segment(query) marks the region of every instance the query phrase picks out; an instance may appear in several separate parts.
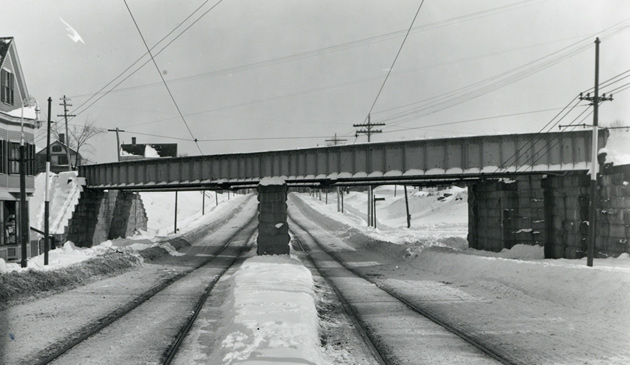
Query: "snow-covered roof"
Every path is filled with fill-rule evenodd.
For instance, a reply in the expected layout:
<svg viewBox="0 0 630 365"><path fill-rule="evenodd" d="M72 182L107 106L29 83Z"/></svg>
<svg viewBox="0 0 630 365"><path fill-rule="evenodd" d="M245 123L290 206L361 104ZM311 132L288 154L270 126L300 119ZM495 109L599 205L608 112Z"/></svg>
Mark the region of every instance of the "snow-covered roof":
<svg viewBox="0 0 630 365"><path fill-rule="evenodd" d="M133 157L150 158L173 157L177 157L177 144L122 144L120 150L120 157Z"/></svg>

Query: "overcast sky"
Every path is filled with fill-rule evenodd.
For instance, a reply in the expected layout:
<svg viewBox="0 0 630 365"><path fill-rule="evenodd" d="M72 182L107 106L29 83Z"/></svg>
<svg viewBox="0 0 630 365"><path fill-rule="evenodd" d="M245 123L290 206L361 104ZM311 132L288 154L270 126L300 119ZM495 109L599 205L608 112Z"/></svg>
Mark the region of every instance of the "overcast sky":
<svg viewBox="0 0 630 365"><path fill-rule="evenodd" d="M153 47L158 70L146 55L146 48L123 0L8 1L1 7L0 36L14 36L30 95L35 96L45 116L47 97L53 97L53 116L63 112L58 99L67 94L73 101L71 125L93 120L101 129L122 128L121 140L128 144L134 135L140 143L178 143L179 154L195 155L241 152L320 146L335 134L351 143L364 143L365 135L355 139L353 123L364 123L371 109L371 122L384 122L383 133L372 137L376 141L488 134L538 132L580 93L594 87L595 36L601 39L600 82L623 74L602 91L618 90L613 100L600 107L600 125L620 120L630 125L630 90L625 90L630 68L630 3L623 0L580 1L576 0L425 0L380 96L380 90L422 0L242 0L206 1L126 0L149 47ZM87 157L99 163L116 160L116 134L109 132L95 139ZM588 106L582 102L561 124L570 124ZM84 42L71 40L65 23L76 29ZM163 75L184 118L183 121L159 74ZM44 147L44 127L35 135L39 146ZM126 69L142 56L142 60L125 73Z"/></svg>

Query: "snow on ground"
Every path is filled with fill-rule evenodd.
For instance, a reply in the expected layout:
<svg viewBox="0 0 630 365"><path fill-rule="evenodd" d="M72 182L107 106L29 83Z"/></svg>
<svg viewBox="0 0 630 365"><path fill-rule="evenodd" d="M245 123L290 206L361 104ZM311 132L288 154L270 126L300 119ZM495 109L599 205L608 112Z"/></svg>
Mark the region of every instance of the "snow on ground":
<svg viewBox="0 0 630 365"><path fill-rule="evenodd" d="M224 319L222 342L220 348L216 353L212 363L230 364L234 362L279 363L297 363L322 364L318 332L319 325L311 273L296 259L286 256L256 256L245 261L233 278L232 292L225 306L227 315Z"/></svg>
<svg viewBox="0 0 630 365"><path fill-rule="evenodd" d="M384 186L375 189L375 195L387 199L377 203L378 229L367 227L365 217L367 195L363 192L355 192L345 195L344 203L345 213L337 212L336 194L328 194L328 204L309 194L298 194L317 213L310 219L328 224L327 230L342 237L362 236L345 243L350 248L383 264L383 274L388 284L397 285L398 279L387 280L387 275L423 281L422 275L428 273L449 275L485 285L486 290L504 292L506 285L512 290L588 312L602 315L630 325L630 290L630 256L595 260L594 268L587 268L584 260L543 260L543 247L516 245L512 249L496 253L468 249L465 239L467 227L467 195L465 189L454 187L447 189L416 190L409 188L409 203L413 228L406 229L405 205L402 187ZM243 362L255 356L288 358L305 363L321 363L321 350L318 339L318 326L310 273L297 261L288 257L256 257L245 262L233 278L232 295L225 305L224 339L217 355L224 364ZM140 246L154 244L146 239L173 232L174 193L141 193L149 220L149 231L144 237L136 237ZM206 216L200 219L201 197L199 192L178 193L178 227L183 232L229 210L238 197L229 204L221 204L213 210L214 194L206 198ZM53 267L65 265L65 257L89 257L113 244L106 242L92 249L77 249L70 244L55 254ZM15 269L4 263L0 262L0 272ZM29 261L30 268L39 267L37 257ZM401 250L386 248L388 242ZM219 194L223 202L227 201L227 194ZM60 188L68 198L72 193ZM68 185L73 179L63 179ZM81 186L75 181L72 186Z"/></svg>
<svg viewBox="0 0 630 365"><path fill-rule="evenodd" d="M466 192L458 187L439 191L418 191L410 196L410 206L420 210L412 211L412 230L402 226L396 215L404 217L405 211L389 209L396 201L378 208L378 215L386 222L399 222L393 227L368 228L363 215L350 213L365 211L366 194L361 192L350 193L352 199L344 198L345 206L349 212L343 215L337 212L336 200L331 203L330 194L328 206L317 198L306 194L298 195L325 219L318 221L332 231L354 230L371 238L404 246L403 254L389 264L402 276L413 277L418 275L419 270L475 280L499 281L543 299L593 313L606 313L630 324L630 314L627 310L630 300L630 255L624 254L617 258L595 259L593 268L586 267L586 258L578 260L545 260L543 246L516 245L511 249L505 249L500 252L491 252L467 248L464 237L465 231L441 229L432 231L440 219L460 227L467 220L466 201ZM375 250L366 240L353 239L351 250ZM389 196L393 187L383 187L375 192L376 196ZM339 222L349 227L335 227L330 221Z"/></svg>
<svg viewBox="0 0 630 365"><path fill-rule="evenodd" d="M173 233L175 221L175 192L142 192L140 193L147 215L148 221L147 228L148 232L145 236L151 237L156 236L163 236ZM177 224L178 232L182 233L196 227L193 223L199 219L202 215L202 205L204 201L202 192L197 191L177 192ZM237 197L231 192L221 192L205 191L205 214L220 206L216 205Z"/></svg>
<svg viewBox="0 0 630 365"><path fill-rule="evenodd" d="M106 241L89 248L81 248L68 241L61 248L49 251L49 264L44 266L44 253L29 259L27 268L21 268L20 263L8 263L0 258L0 272L35 270L52 270L81 262L93 257L124 247L136 251L160 245L172 255L181 255L167 242L162 242L167 235L173 233L175 212L175 193L142 192L141 195L148 218L148 232L140 232L137 236L127 238L133 241L120 240ZM178 234L187 232L201 225L217 219L231 210L243 200L245 196L223 193L206 192L205 215L202 215L202 192L178 192ZM83 178L77 177L77 173L73 171L49 174L50 233L63 233L78 201L85 182ZM45 172L35 178L35 191L29 202L32 226L44 231Z"/></svg>
<svg viewBox="0 0 630 365"><path fill-rule="evenodd" d="M411 218L411 229L407 229L405 199L403 186L388 186L375 187L374 196L386 199L376 203L377 228L367 227L367 194L363 192L351 192L343 196L344 214L337 213L337 197L336 193L328 195L328 204L325 204L325 198L306 194L299 195L307 201L321 214L331 217L351 227L355 227L374 239L402 244L420 241L431 242L437 245L442 245L441 241L447 240L451 241L450 245L468 246L466 240L468 219L467 192L466 188L454 187L444 189L430 188L421 191L408 186L408 201Z"/></svg>
<svg viewBox="0 0 630 365"><path fill-rule="evenodd" d="M51 173L48 180L49 192L49 203L50 221L49 232L52 234L63 234L65 229L77 203L85 183L85 179L77 176L76 171L70 171L57 174ZM33 195L29 201L29 218L31 226L43 231L44 229L45 207L44 203L45 199L46 173L41 173L35 177L35 190Z"/></svg>

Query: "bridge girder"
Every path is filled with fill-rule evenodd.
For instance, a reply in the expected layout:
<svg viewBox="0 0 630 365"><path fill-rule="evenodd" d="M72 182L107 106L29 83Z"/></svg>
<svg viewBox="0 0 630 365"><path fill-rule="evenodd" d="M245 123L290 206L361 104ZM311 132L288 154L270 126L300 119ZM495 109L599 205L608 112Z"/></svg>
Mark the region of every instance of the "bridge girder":
<svg viewBox="0 0 630 365"><path fill-rule="evenodd" d="M170 190L222 190L254 187L264 177L283 177L290 186L335 186L395 183L404 184L426 184L431 182L462 181L484 178L496 178L520 174L562 173L568 171L586 171L590 168L591 144L590 130L569 132L463 137L334 146L292 150L140 160L80 166L80 176L85 176L87 188L96 189L113 189L165 191ZM600 131L599 146L606 146L607 131Z"/></svg>

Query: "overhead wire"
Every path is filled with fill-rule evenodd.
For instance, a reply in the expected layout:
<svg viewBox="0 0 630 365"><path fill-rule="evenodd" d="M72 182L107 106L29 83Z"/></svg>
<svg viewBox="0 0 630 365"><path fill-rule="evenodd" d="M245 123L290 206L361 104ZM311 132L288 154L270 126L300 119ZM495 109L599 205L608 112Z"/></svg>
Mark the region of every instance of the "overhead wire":
<svg viewBox="0 0 630 365"><path fill-rule="evenodd" d="M515 4L511 4L453 18L443 21L429 24L413 29L416 31L424 31L434 29L452 24L452 23L468 21L520 8L540 1L527 0ZM114 79L94 94L88 100L77 107L73 113L78 115L93 105L105 96L116 89L116 87L129 78L134 73L140 69L151 60L148 60L132 73L123 79L99 98L86 107L81 111L77 110L84 105L127 71L147 54L146 53ZM329 47L330 51L349 46L357 46L366 41L383 40L399 36L402 31L398 31L379 36L344 44L337 46ZM176 39L221 2L219 1L197 19L154 55L157 56ZM151 49L152 50L203 7L209 1L206 1L201 5L168 34L155 44ZM322 53L322 49L313 51L308 54L299 54L296 56L304 56L319 55ZM223 70L223 72L234 72L235 68L231 69ZM251 66L266 66L262 63L258 63ZM282 61L282 59L277 60Z"/></svg>
<svg viewBox="0 0 630 365"><path fill-rule="evenodd" d="M572 131L578 126L582 124L589 116L593 114L593 109L577 123L575 122L589 109L585 109L584 111L574 118L574 120L565 126L565 130L570 127ZM604 88L630 76L620 77L630 72L630 70L627 70L599 84ZM609 93L616 92L618 93L630 89L630 83L627 83L613 90L605 91ZM542 158L547 152L539 155L532 163L531 166L532 166ZM550 147L555 147L561 141L560 137L557 137L557 141ZM526 162L532 160L540 152L535 152ZM579 100L565 115L565 116L579 104ZM536 142L532 142L530 146L527 151L534 148ZM560 120L553 125L552 124L552 128L556 126L562 119L561 117ZM585 93L589 90L595 89L592 87L581 93ZM523 165L515 170L516 172L525 165ZM616 82L610 82L613 80L617 80ZM551 123L547 123L546 127ZM542 130L540 133L542 136ZM518 152L514 155L518 154Z"/></svg>
<svg viewBox="0 0 630 365"><path fill-rule="evenodd" d="M146 56L150 52L146 52L113 79L95 93L87 94L92 96L75 108L71 113L75 115L72 119L84 112L103 98L147 64L152 61L150 59L143 63L141 66L121 80L109 90L101 94L102 91L123 75ZM216 3L202 14L178 34L156 53L155 56L159 55L163 51L186 32L206 15L220 4L224 0L218 0L218 2ZM210 1L206 0L166 35L159 40L151 49L152 50L171 35L203 7ZM102 95L83 109L84 110L78 111L98 94ZM44 135L39 141L45 137L45 133ZM61 120L62 119L58 119L57 122Z"/></svg>
<svg viewBox="0 0 630 365"><path fill-rule="evenodd" d="M159 75L169 95L183 122L194 141L200 153L200 154L204 154L200 147L181 110L180 107L175 99L173 94L168 85L152 53L150 48L147 43L131 10L128 5L126 0L123 0L128 11L139 34L144 44Z"/></svg>
<svg viewBox="0 0 630 365"><path fill-rule="evenodd" d="M551 119L537 132L536 131L537 136L531 143L529 147L524 151L522 151L524 146L517 148L515 152L503 161L503 164L507 164L516 163L519 157L522 153L526 153L530 151L537 142L542 139L545 133L547 133L557 126L564 117L565 117L578 106L580 101L578 96L575 96L572 100L568 102L566 106ZM497 169L493 172L496 173L505 168L497 167ZM567 112L567 109L572 103L573 105ZM564 115L561 117L559 116Z"/></svg>
<svg viewBox="0 0 630 365"><path fill-rule="evenodd" d="M106 92L101 93L103 89L110 85L119 78L132 67L145 57L149 52L145 53L130 66L117 76L105 86L96 93L93 94L93 96L100 94L98 98L88 105L84 106L89 101L83 102L71 112L77 116L84 112L114 90L118 86L128 79L147 64L151 62L151 58L144 62L135 70L122 79ZM216 3L202 14L184 29L180 32L157 52L152 56L154 57L160 54L169 46L180 37L194 25L223 1L224 0L218 0L218 2ZM185 19L176 26L173 30L154 45L150 50L151 51L161 42L165 40L169 36L176 30L182 26L190 17L199 11L201 7L209 1L206 1ZM79 110L82 106L84 110Z"/></svg>
<svg viewBox="0 0 630 365"><path fill-rule="evenodd" d="M197 80L203 78L219 76L232 74L238 72L250 70L298 60L344 50L373 43L397 38L405 34L407 30L396 31L336 45L303 52L238 66L188 76L168 81L172 83L182 81ZM412 33L431 30L457 23L478 19L483 17L517 9L539 1L527 0L518 3L498 7L474 13L416 27L412 31ZM112 92L144 88L160 85L159 82L125 88L120 88ZM75 95L70 97L81 97L93 94L83 94L81 95Z"/></svg>
<svg viewBox="0 0 630 365"><path fill-rule="evenodd" d="M99 94L106 88L123 75L144 58L150 52L146 52L143 54L120 73L110 81L98 90L97 92L78 96L71 96L71 98L85 96L91 96L75 109L76 111ZM154 44L151 50L155 49L156 47L171 35L203 7L210 1L206 0L183 20L168 33Z"/></svg>
<svg viewBox="0 0 630 365"><path fill-rule="evenodd" d="M497 115L498 116L484 117L464 120L452 122L448 122L417 127L404 128L385 131L382 133L394 133L404 131L429 128L433 127L450 125L466 123L479 121L486 120L502 118L514 116L525 115L546 112L560 109L564 108L548 108L550 109L545 109L533 111L516 113Z"/></svg>
<svg viewBox="0 0 630 365"><path fill-rule="evenodd" d="M362 45L366 42L385 40L400 36L403 31L398 31L382 35L335 46L325 48L294 55L287 56L275 59L218 71L215 73L208 73L208 76L214 76L222 74L231 73L247 69L266 66L271 62L280 62L289 61L300 58L320 55L325 51L334 51ZM434 29L455 23L468 21L521 8L540 1L526 0L518 3L506 5L486 10L453 18L443 21L429 24L419 27L414 31L424 31ZM86 110L107 95L112 92L123 82L136 72L147 64L151 60L148 60L133 72L122 80L96 100L85 108ZM172 40L153 56L158 55L175 40L221 2L220 0L211 8L205 12L189 26L181 32ZM171 34L195 13L209 1L206 1L166 36L157 43L160 43ZM123 74L121 74L96 93L92 95L92 97L101 92L106 87ZM198 79L204 75L196 75L188 78ZM85 102L75 109L76 111L86 103ZM146 55L146 53L134 63L135 64ZM72 111L76 115L83 112ZM149 84L156 85L160 83ZM127 71L131 66L122 73Z"/></svg>
<svg viewBox="0 0 630 365"><path fill-rule="evenodd" d="M552 136L551 141L546 142L544 146L538 151L534 150L534 151L528 159L526 159L525 163L515 169L514 173L527 166L533 169L535 165L539 160L547 155L551 149L558 145L562 140L562 133L558 133L558 135ZM565 129L571 128L572 131L587 118L593 113L592 110L586 115L577 123L574 123L589 109L586 109L581 113L571 122L566 126L565 125ZM532 143L532 147L533 149L536 143ZM546 149L547 150L541 153L542 149Z"/></svg>
<svg viewBox="0 0 630 365"><path fill-rule="evenodd" d="M413 108L380 118L376 118L376 121L381 122L400 120L389 124L390 126L403 124L411 118L417 118L443 110L509 85L531 75L541 71L575 55L589 48L591 35L589 37L574 43L559 50L515 68L483 80L452 91L416 102L389 109L387 111L415 106ZM626 29L630 23L626 20L616 24L604 30L605 36L611 35ZM386 111L376 111L376 115Z"/></svg>
<svg viewBox="0 0 630 365"><path fill-rule="evenodd" d="M405 35L402 42L390 67L384 80L367 114L366 119L367 120L380 96L387 81L397 61L414 24L422 7L424 3L424 0L422 0Z"/></svg>
<svg viewBox="0 0 630 365"><path fill-rule="evenodd" d="M207 113L244 106L265 102L278 99L284 99L291 96L300 95L310 93L317 92L334 88L346 86L364 82L381 78L379 77L369 77L348 82L340 83L331 85L288 94L259 99L247 102L224 106L193 113L186 114L187 117L195 115L199 115ZM132 124L128 126L136 126L149 124L162 122L178 118L176 117L170 117L166 118L139 123ZM169 80L169 84L172 83L173 80ZM400 71L397 76L401 75ZM372 113L379 113L378 111ZM498 53L504 53L503 51Z"/></svg>

